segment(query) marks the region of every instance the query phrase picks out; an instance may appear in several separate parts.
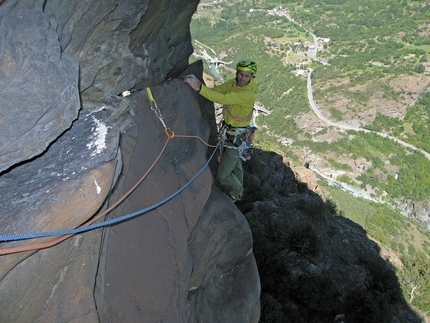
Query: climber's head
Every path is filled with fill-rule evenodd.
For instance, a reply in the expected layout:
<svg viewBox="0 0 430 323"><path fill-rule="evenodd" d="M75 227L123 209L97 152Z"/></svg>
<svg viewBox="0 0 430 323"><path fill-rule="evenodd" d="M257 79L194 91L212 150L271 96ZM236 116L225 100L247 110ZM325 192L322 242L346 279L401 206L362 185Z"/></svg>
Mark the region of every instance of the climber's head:
<svg viewBox="0 0 430 323"><path fill-rule="evenodd" d="M257 64L251 59L242 59L237 63L236 68L237 71L242 71L251 72L255 77L255 75L257 72Z"/></svg>
<svg viewBox="0 0 430 323"><path fill-rule="evenodd" d="M257 65L253 60L249 59L243 59L237 63L236 68L237 72L236 73L236 78L237 86L245 86L250 82L252 78L254 78L257 71Z"/></svg>

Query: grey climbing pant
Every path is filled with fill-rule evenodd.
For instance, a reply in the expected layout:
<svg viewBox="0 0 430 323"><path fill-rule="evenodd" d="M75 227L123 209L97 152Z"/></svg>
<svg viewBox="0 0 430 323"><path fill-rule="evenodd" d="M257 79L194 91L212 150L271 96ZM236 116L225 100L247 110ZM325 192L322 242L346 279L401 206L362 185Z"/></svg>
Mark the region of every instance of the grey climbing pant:
<svg viewBox="0 0 430 323"><path fill-rule="evenodd" d="M220 183L226 190L231 196L241 196L243 193L243 178L242 159L240 159L239 154L237 149L230 148L226 147L221 159L220 163L218 168L217 177Z"/></svg>

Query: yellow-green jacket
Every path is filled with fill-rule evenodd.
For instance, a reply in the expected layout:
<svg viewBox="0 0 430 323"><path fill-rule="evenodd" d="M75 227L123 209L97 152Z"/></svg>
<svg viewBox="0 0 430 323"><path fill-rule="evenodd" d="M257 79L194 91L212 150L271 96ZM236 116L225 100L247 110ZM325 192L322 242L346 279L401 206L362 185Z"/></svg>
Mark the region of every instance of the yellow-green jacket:
<svg viewBox="0 0 430 323"><path fill-rule="evenodd" d="M248 126L252 118L255 96L258 90L258 86L253 79L245 86L243 87L236 86L236 80L232 79L214 88L208 88L203 83L199 93L210 101L222 104L224 105L223 114L225 123L233 127L244 127Z"/></svg>

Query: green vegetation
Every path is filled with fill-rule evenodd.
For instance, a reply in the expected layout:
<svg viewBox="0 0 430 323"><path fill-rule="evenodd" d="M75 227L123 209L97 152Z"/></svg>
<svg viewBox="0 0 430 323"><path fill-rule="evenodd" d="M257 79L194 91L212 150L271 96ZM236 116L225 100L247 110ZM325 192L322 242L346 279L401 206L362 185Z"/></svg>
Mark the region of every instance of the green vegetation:
<svg viewBox="0 0 430 323"><path fill-rule="evenodd" d="M408 110L403 121L397 119L379 115L370 125L366 126L367 129L381 132L384 131L402 139L403 140L413 145L426 151L430 151L430 131L429 127L430 115L430 93L424 93L416 103L415 105ZM412 131L407 132L407 125L412 124Z"/></svg>
<svg viewBox="0 0 430 323"><path fill-rule="evenodd" d="M387 260L397 267L396 273L399 278L405 299L409 301L413 297L411 304L418 308L423 312L429 312L430 306L428 302L430 290L430 282L427 278L430 273L429 245L430 237L430 233L425 231L422 227L410 219L406 218L397 211L390 207L374 203L369 203L363 200L357 199L350 195L332 186L327 186L324 182L320 182L330 194L335 207L335 213L339 213L338 209L342 210L341 214L359 224L366 229L369 236L377 241L388 250L392 257ZM412 297L410 293L414 287L416 288ZM394 259L398 256L398 260Z"/></svg>
<svg viewBox="0 0 430 323"><path fill-rule="evenodd" d="M333 143L329 144L325 142L301 141L302 145L308 147L314 152L322 154L327 151L338 153L340 155L346 152L351 152L351 159L364 158L371 162L372 166L367 169L365 173L355 179L360 182L362 187L370 185L388 193L390 199L403 197L409 199L417 201L422 201L428 198L430 193L430 178L426 175L430 173L430 164L427 158L419 152L413 152L388 138L382 137L372 133L354 132L350 132L352 138L345 138ZM337 163L333 158L327 161L338 170L348 170L348 166L343 164ZM387 177L387 165L384 160L389 161L389 165L391 169L397 169L397 176L391 175Z"/></svg>
<svg viewBox="0 0 430 323"><path fill-rule="evenodd" d="M257 4L252 1L235 1L225 4L225 10L213 9L213 16L200 9L191 25L192 37L219 52L226 51L227 59L234 62L244 57L258 57L259 69L257 81L261 87L257 99L273 112L269 115L256 118L259 129L266 127L271 130L267 136L258 132L254 143L260 147L277 151L286 150L273 142L273 136L289 138L299 150L310 150L322 155L328 150L339 155L353 154L353 158L365 157L373 166L360 176L357 183L363 187L370 184L378 192L387 191L391 198L405 197L409 199L420 200L428 198L428 180L423 176L430 168L429 161L419 156L409 157L404 147L377 136L349 133L355 138L351 141L346 138L330 144L314 143L311 135L301 130L297 123L296 117L309 112L305 78L295 76L291 72L297 66L285 60L288 50L295 50L296 39L308 40L309 35L304 28L294 24L285 17L268 15L265 11L250 12L250 8L271 9L279 5L288 8L295 19L318 35L330 38L329 49L331 67L312 63L314 84L331 84L332 80L348 78L348 82L333 85L323 91L315 90L314 97L331 104L339 94L349 97L357 106L352 112L369 108L369 98L377 93L384 93L384 98L398 102L402 95L387 85L387 77L404 73L414 73L416 69L422 69L420 60L428 60L428 52L420 47L429 46L427 38L419 36L419 32L424 32L422 23L425 19L425 11L419 6L405 6L404 2L384 0L380 2L366 1L359 6L351 0L340 4L329 1L302 1L302 7L293 1L261 1ZM430 151L430 130L428 126L430 94L426 94L409 110L403 121L397 118L378 115L366 128L373 131L386 132L419 148ZM346 116L338 109L330 106L329 110L333 121L346 121ZM334 169L345 170L341 164L334 164L328 161ZM400 58L413 53L412 61ZM388 65L369 65L370 61ZM292 159L300 161L302 158L289 155ZM223 76L227 78L234 77L230 72ZM402 177L392 171L402 171ZM389 149L378 150L388 144ZM295 35L295 40L285 41ZM357 32L358 26L364 32ZM275 51L274 44L279 45ZM220 19L214 19L218 14Z"/></svg>
<svg viewBox="0 0 430 323"><path fill-rule="evenodd" d="M430 40L425 22L430 18L430 10L416 1L389 0L373 1L369 0L359 1L309 0L298 1L282 0L267 1L243 0L222 2L222 10L215 6L200 7L191 24L192 37L213 49L217 54L224 53L222 61L233 61L229 68L233 69L235 62L244 57L251 57L257 60L259 68L256 80L261 87L256 99L272 112L268 115L260 115L256 121L258 128L254 142L257 147L287 156L293 165L303 164L304 157L309 153L325 161L325 165L341 173L352 174L352 167L340 161L364 159L367 165L356 178L340 175L336 181L371 189L373 196L391 203L398 198L427 202L430 195L430 162L423 154L405 147L388 138L372 133L350 131L340 132L335 141L314 140L316 136L328 136L329 126L317 132L307 131L305 125L311 120L307 92L306 78L292 73L299 68L313 68L314 99L325 105L332 121L346 122L374 108L371 97L402 105L412 94L391 85L408 76L423 76L425 64L430 58ZM327 208L340 217L344 216L361 225L373 239L398 257L400 263L394 263L405 299L424 312L429 311L430 289L428 279L429 272L430 236L417 225L389 207L357 199L332 187L324 187L331 192L332 201L325 204ZM371 120L366 120L364 127L369 130L387 134L430 152L430 93L424 93L402 118L378 114ZM311 232L299 231L283 241L298 253L312 255L318 252L318 239ZM271 311L263 311L263 322L285 322L285 307L272 294L262 293L262 305ZM322 65L298 53L306 50L302 44L313 39L307 30L318 36L331 39L318 53L318 57L324 57L331 65ZM358 304L361 315L372 313L378 308L366 308L370 296L381 309L386 296L375 289L374 294L351 296L350 304ZM301 294L316 309L324 304L324 300L315 298L307 292L308 283L329 289L324 279L302 282L302 289L295 285L291 287L294 293ZM279 6L288 9L295 21L300 22L302 28L283 16L268 15L266 11ZM265 236L257 243L263 243L268 258L279 246ZM235 77L230 70L219 68L223 78ZM367 266L376 275L381 268L371 262ZM339 98L343 98L347 106L346 112L338 103ZM263 187L260 194L272 192L270 187ZM385 282L395 290L392 278ZM300 190L306 190L305 184L299 184Z"/></svg>

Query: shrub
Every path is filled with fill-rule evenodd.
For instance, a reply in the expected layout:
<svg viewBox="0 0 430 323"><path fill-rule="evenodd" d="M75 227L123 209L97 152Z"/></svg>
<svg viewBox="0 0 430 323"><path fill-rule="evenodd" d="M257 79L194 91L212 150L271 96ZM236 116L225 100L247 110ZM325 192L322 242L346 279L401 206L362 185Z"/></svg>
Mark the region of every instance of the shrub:
<svg viewBox="0 0 430 323"><path fill-rule="evenodd" d="M308 225L296 227L292 231L288 236L286 240L291 250L293 250L302 255L306 255L313 256L317 254L319 250L319 240L316 232L311 225Z"/></svg>
<svg viewBox="0 0 430 323"><path fill-rule="evenodd" d="M297 184L297 188L299 193L304 193L308 190L308 186L307 183L303 182L300 182L300 180Z"/></svg>
<svg viewBox="0 0 430 323"><path fill-rule="evenodd" d="M283 306L271 295L267 293L262 293L260 299L261 308L264 308L264 311L261 312L260 323L269 323L274 322L281 323L285 322L285 323L289 322L283 310Z"/></svg>
<svg viewBox="0 0 430 323"><path fill-rule="evenodd" d="M374 254L363 253L358 257L368 273L367 280L367 288L359 290L351 291L346 300L347 316L348 322L359 323L363 322L370 323L379 323L390 322L390 314L393 304L398 300L401 293L400 286L394 270L390 267L381 258Z"/></svg>
<svg viewBox="0 0 430 323"><path fill-rule="evenodd" d="M331 199L327 199L325 203L325 205L331 215L336 216L338 212L338 208L334 201Z"/></svg>

